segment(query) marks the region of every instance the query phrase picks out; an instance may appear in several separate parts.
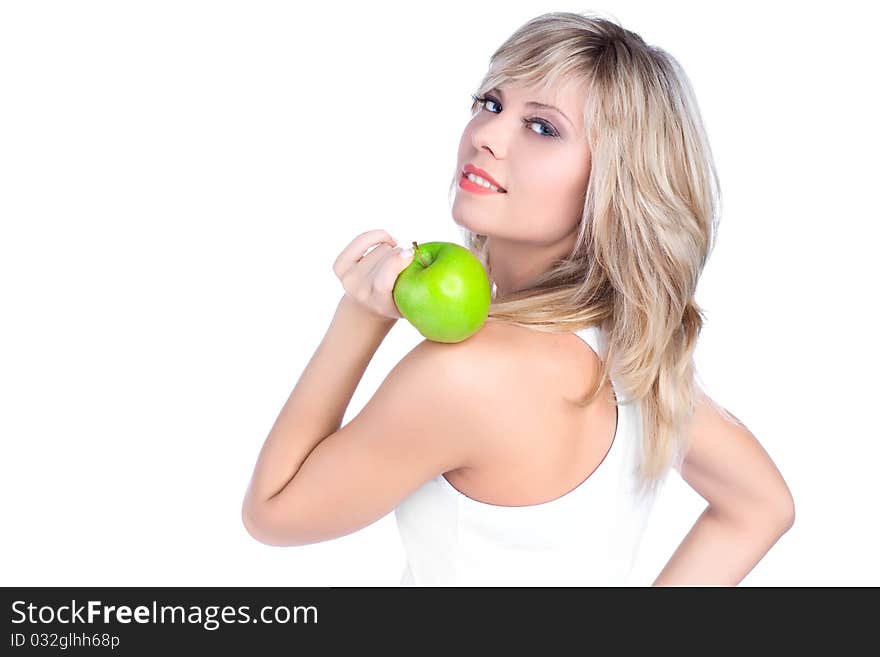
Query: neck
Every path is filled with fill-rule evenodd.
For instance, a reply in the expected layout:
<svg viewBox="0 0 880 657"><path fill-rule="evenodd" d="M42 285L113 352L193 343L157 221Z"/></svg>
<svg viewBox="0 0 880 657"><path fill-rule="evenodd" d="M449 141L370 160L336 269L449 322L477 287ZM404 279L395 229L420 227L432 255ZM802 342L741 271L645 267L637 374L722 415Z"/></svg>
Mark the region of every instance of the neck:
<svg viewBox="0 0 880 657"><path fill-rule="evenodd" d="M543 273L549 270L555 261L569 255L573 247L576 230L561 240L550 244L539 244L508 240L490 236L487 240L489 257L490 277L497 287L495 298L500 299L511 293L527 288L531 282Z"/></svg>

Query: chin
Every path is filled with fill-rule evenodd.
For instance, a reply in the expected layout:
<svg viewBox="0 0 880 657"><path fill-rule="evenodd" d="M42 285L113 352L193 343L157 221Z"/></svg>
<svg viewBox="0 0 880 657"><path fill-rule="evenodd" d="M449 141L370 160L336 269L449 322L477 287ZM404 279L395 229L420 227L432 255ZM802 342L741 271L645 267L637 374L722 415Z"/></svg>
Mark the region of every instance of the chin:
<svg viewBox="0 0 880 657"><path fill-rule="evenodd" d="M452 215L454 222L459 226L476 234L488 234L491 228L488 222L482 221L473 221L473 216L467 216L468 212L463 215L460 209L453 208ZM473 214L480 214L478 213L470 213Z"/></svg>

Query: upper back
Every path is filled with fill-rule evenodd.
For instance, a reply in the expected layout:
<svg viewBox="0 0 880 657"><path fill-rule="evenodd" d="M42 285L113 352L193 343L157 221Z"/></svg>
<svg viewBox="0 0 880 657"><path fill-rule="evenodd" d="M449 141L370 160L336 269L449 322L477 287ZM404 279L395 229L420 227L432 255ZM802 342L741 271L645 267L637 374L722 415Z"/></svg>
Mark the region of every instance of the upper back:
<svg viewBox="0 0 880 657"><path fill-rule="evenodd" d="M555 335L512 326L488 324L474 336L479 340L465 347L483 369L472 374L483 377L484 402L490 411L474 439L487 447L474 466L440 474L413 492L394 510L408 560L400 583L422 585L620 585L627 579L654 498L641 498L636 491L636 465L641 452L641 407L621 398L613 380L588 409L576 409L571 400L584 398L598 380L603 337L597 328Z"/></svg>
<svg viewBox="0 0 880 657"><path fill-rule="evenodd" d="M475 377L482 377L484 396L480 401L493 421L482 424L482 434L472 438L482 446L477 465L445 473L446 477L458 490L472 498L498 505L517 506L542 503L559 497L585 480L598 466L611 446L617 422L616 400L612 386L606 383L595 402L586 408L578 408L573 402L584 398L597 384L601 366L598 356L584 339L573 333L554 334L498 323L487 323L471 340L469 348L479 355L469 360Z"/></svg>

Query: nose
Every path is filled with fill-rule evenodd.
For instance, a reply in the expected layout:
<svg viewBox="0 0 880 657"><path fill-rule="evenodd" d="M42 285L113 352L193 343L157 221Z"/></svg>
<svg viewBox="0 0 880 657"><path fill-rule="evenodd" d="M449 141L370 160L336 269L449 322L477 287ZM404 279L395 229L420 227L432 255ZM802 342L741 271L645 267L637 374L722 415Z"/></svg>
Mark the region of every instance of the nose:
<svg viewBox="0 0 880 657"><path fill-rule="evenodd" d="M471 138L472 144L477 151L485 150L489 151L497 160L506 157L506 142L504 122L500 117L493 117L495 120L484 120L480 123L474 123L471 128Z"/></svg>

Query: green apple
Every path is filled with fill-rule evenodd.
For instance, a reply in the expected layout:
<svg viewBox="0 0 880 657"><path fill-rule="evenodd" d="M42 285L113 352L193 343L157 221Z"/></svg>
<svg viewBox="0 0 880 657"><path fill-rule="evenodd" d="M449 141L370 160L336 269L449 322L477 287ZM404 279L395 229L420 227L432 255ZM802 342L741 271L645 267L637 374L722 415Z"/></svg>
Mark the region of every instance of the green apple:
<svg viewBox="0 0 880 657"><path fill-rule="evenodd" d="M412 261L399 275L393 288L393 298L401 314L426 338L434 342L455 343L465 340L476 332L486 320L491 299L491 289L488 276L481 262L466 248L457 244L443 241L429 242L420 245L413 241L414 254Z"/></svg>

